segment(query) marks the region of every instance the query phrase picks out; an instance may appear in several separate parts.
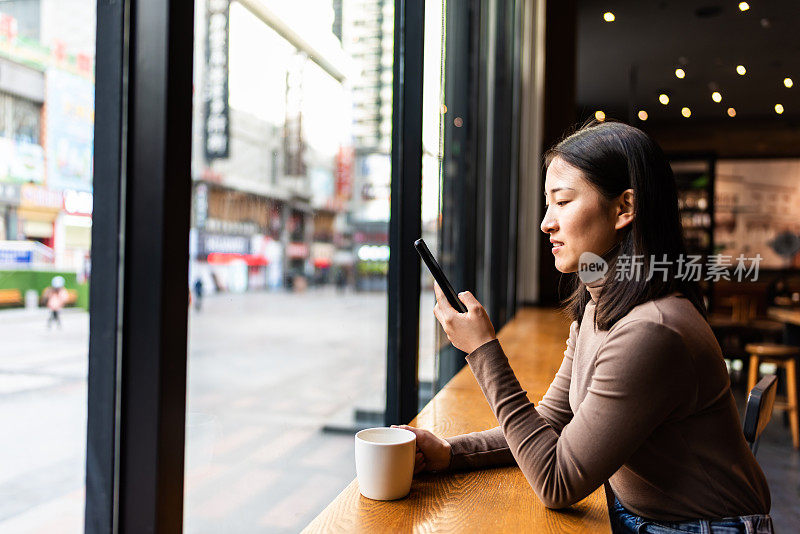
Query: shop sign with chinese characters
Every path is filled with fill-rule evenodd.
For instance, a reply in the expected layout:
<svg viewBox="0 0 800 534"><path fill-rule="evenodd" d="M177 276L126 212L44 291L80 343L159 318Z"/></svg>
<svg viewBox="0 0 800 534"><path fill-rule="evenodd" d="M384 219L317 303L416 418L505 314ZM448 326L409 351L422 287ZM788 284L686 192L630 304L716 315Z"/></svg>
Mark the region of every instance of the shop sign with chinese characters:
<svg viewBox="0 0 800 534"><path fill-rule="evenodd" d="M205 100L204 148L207 162L217 159L229 158L229 138L228 77L228 54L229 0L208 0L205 78L204 96Z"/></svg>
<svg viewBox="0 0 800 534"><path fill-rule="evenodd" d="M293 242L289 242L286 247L286 256L291 259L305 259L309 254L309 248L307 244L303 243Z"/></svg>
<svg viewBox="0 0 800 534"><path fill-rule="evenodd" d="M48 188L31 184L25 184L21 186L20 203L21 207L44 208L54 210L60 210L63 206L63 196L61 192L48 189Z"/></svg>
<svg viewBox="0 0 800 534"><path fill-rule="evenodd" d="M198 256L203 257L213 253L238 254L249 254L251 250L251 240L245 236L237 236L200 232L198 243Z"/></svg>

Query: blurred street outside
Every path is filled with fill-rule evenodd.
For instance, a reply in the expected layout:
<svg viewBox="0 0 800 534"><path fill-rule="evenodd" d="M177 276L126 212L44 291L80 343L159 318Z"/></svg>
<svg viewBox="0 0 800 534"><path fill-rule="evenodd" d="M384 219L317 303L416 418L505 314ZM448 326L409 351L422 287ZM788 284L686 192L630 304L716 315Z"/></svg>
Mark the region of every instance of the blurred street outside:
<svg viewBox="0 0 800 534"><path fill-rule="evenodd" d="M320 432L324 425L352 417L353 408L380 410L384 401L386 346L386 293L338 293L330 287L299 293L256 293L211 295L204 298L202 312L191 312L190 323L185 512L187 533L298 532L355 477L352 435ZM68 309L63 315L63 330L46 328L47 311L0 311L0 424L4 430L0 443L0 533L82 533L86 421L86 393L88 313ZM433 314L421 321L421 381L433 377ZM433 295L423 291L422 315L433 308Z"/></svg>

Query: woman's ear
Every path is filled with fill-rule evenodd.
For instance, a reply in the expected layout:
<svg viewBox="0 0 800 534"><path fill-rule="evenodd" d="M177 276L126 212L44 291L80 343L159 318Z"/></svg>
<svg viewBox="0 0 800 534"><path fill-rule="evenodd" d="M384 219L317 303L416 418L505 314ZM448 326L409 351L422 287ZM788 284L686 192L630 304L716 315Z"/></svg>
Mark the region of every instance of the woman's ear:
<svg viewBox="0 0 800 534"><path fill-rule="evenodd" d="M633 189L626 189L618 198L616 204L616 216L615 229L619 230L630 224L633 220L635 216L634 207L634 193Z"/></svg>

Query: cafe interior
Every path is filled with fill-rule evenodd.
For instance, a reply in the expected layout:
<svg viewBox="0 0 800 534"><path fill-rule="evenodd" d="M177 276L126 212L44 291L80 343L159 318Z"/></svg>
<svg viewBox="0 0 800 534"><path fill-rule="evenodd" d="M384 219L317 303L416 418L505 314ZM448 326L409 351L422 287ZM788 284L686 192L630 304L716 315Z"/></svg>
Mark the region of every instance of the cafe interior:
<svg viewBox="0 0 800 534"><path fill-rule="evenodd" d="M719 343L744 428L756 424L757 460L769 481L775 530L790 533L800 526L800 466L797 371L800 348L800 91L800 10L793 0L739 2L724 0L508 0L449 2L431 13L423 0L398 0L394 3L390 210L385 332L379 333L385 370L385 405L328 431L351 436L365 427L410 424L444 437L493 428L498 423L463 356L449 342L432 317L432 280L411 244L424 235L456 291L470 290L484 306L514 370L533 403L542 398L561 363L570 324L560 307L570 278L555 269L550 243L539 227L545 213L543 156L546 150L586 121L623 121L645 131L659 143L670 161L678 187L680 216L688 252L716 265L715 275L700 280L711 328ZM192 7L189 1L98 3L96 136L85 532L181 532L185 527L184 479L187 373L186 261L192 198ZM548 510L536 496L519 468L512 466L414 477L408 497L386 502L363 498L355 476L275 529L256 522L241 532L611 532L604 487L565 510ZM438 206L434 226L422 224L423 93L430 82L440 83ZM441 27L439 75L423 76L430 24ZM434 379L421 377L421 337L432 327ZM735 268L739 256L760 258L743 279ZM753 388L757 388L755 420L744 421ZM224 489L236 496L247 488L233 486ZM344 463L352 462L352 449L347 448ZM231 525L243 525L232 511Z"/></svg>

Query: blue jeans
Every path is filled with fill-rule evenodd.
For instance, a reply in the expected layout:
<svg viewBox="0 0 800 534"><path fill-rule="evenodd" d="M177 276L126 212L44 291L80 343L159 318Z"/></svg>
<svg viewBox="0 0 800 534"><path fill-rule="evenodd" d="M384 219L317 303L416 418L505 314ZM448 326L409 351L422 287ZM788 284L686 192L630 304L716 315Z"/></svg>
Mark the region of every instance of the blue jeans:
<svg viewBox="0 0 800 534"><path fill-rule="evenodd" d="M612 531L616 534L641 533L660 534L694 533L705 534L774 534L772 521L769 515L754 515L731 517L714 520L694 520L677 522L652 520L637 515L623 507L619 500L615 498L614 506L609 510L612 527Z"/></svg>

